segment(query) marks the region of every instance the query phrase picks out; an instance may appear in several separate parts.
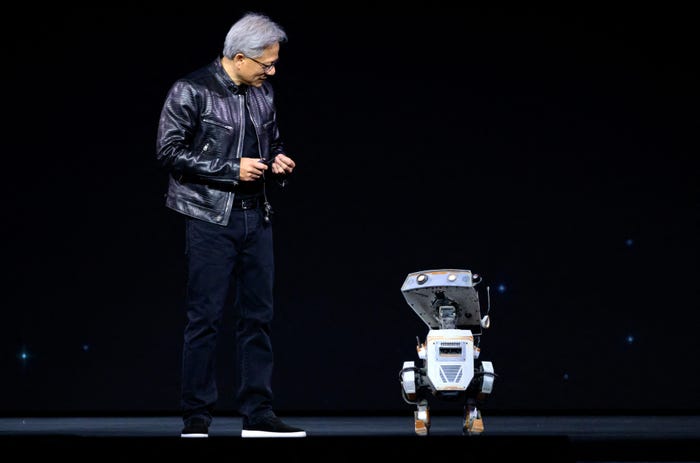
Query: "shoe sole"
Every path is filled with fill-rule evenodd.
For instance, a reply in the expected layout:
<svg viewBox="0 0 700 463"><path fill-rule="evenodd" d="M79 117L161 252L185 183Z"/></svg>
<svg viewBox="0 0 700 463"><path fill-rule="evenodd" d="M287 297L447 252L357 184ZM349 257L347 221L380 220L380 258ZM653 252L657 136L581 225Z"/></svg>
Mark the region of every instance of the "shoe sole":
<svg viewBox="0 0 700 463"><path fill-rule="evenodd" d="M208 434L198 433L194 433L190 434L181 434L181 438L208 438Z"/></svg>
<svg viewBox="0 0 700 463"><path fill-rule="evenodd" d="M299 438L306 437L306 431L290 432L272 432L268 431L248 430L242 430L241 435L242 438Z"/></svg>

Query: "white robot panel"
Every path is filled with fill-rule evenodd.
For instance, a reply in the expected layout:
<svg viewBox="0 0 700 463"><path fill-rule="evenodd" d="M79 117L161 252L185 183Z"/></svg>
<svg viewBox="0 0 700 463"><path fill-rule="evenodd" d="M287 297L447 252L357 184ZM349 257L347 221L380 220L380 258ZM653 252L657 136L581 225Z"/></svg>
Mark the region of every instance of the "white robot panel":
<svg viewBox="0 0 700 463"><path fill-rule="evenodd" d="M474 354L473 337L470 330L443 329L441 330L430 330L426 338L427 378L434 391L465 391L470 384L474 376Z"/></svg>

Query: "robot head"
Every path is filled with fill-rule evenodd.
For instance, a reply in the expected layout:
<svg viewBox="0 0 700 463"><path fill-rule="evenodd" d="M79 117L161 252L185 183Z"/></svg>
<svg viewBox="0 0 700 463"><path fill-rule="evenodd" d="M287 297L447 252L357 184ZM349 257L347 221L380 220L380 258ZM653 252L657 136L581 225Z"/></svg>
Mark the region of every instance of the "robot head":
<svg viewBox="0 0 700 463"><path fill-rule="evenodd" d="M406 278L401 289L405 299L417 315L432 329L470 329L475 336L481 334L481 327L488 327L482 321L480 301L476 286L482 280L469 270L453 269L437 269L411 273ZM488 314L484 319L488 322Z"/></svg>

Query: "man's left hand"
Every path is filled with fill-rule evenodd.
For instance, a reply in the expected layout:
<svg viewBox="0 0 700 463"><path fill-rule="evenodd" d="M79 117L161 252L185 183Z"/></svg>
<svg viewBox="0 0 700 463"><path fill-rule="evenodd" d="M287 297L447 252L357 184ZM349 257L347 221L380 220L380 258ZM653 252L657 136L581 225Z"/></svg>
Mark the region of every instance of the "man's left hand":
<svg viewBox="0 0 700 463"><path fill-rule="evenodd" d="M289 157L284 154L278 154L274 159L271 165L273 174L291 174L296 165L294 161Z"/></svg>

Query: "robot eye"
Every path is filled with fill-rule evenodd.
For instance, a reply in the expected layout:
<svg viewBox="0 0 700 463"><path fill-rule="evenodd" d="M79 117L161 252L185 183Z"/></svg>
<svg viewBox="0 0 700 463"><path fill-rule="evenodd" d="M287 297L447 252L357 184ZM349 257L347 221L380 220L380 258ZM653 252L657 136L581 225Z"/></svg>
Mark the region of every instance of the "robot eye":
<svg viewBox="0 0 700 463"><path fill-rule="evenodd" d="M439 354L442 356L461 356L462 352L463 352L461 347L440 347L439 350Z"/></svg>
<svg viewBox="0 0 700 463"><path fill-rule="evenodd" d="M426 282L428 280L428 276L424 274L420 274L417 276L417 280L418 284L422 284Z"/></svg>

